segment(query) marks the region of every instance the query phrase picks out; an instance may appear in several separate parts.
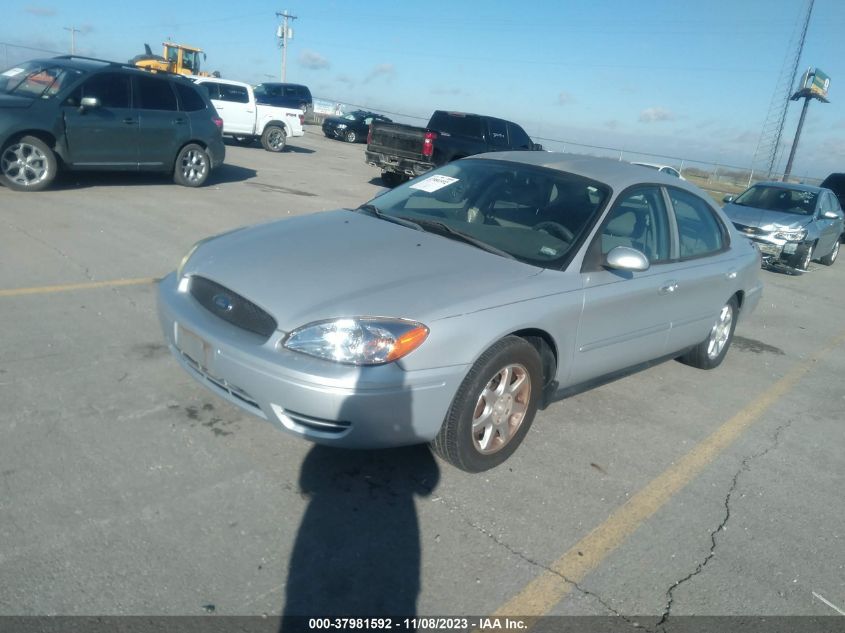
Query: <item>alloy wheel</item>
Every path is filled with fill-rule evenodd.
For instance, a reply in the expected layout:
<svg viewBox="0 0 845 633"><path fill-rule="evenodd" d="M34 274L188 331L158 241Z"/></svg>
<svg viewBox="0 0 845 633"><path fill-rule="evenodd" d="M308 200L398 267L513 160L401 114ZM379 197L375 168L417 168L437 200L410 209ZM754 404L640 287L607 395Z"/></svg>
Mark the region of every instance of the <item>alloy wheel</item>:
<svg viewBox="0 0 845 633"><path fill-rule="evenodd" d="M721 310L716 322L711 330L710 337L708 341L707 354L711 360L717 358L721 353L730 337L733 318L733 310L731 304L726 304Z"/></svg>
<svg viewBox="0 0 845 633"><path fill-rule="evenodd" d="M191 149L183 155L181 163L181 169L183 177L190 182L199 182L204 179L208 168L208 164L204 153L199 150Z"/></svg>
<svg viewBox="0 0 845 633"><path fill-rule="evenodd" d="M30 187L44 181L49 175L49 168L46 155L37 147L28 143L17 143L10 146L5 150L0 158L0 170L8 180L24 187Z"/></svg>
<svg viewBox="0 0 845 633"><path fill-rule="evenodd" d="M475 406L472 422L473 445L480 454L492 454L504 448L514 436L525 418L531 395L531 380L526 368L520 364L510 364L499 370L483 389Z"/></svg>

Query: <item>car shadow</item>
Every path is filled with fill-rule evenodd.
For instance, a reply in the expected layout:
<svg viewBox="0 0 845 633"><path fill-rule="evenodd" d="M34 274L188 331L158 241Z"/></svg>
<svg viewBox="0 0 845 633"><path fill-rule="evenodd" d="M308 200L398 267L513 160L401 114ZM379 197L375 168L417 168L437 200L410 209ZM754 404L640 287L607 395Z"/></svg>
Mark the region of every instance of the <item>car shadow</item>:
<svg viewBox="0 0 845 633"><path fill-rule="evenodd" d="M289 564L281 631L303 631L303 620L310 616L379 617L395 616L410 617L416 614L416 602L421 584L421 551L420 532L414 497L430 495L439 482L439 468L427 446L421 445L395 449L353 451L315 445L302 462L299 483L300 494L309 500L299 528Z"/></svg>
<svg viewBox="0 0 845 633"><path fill-rule="evenodd" d="M296 146L288 144L285 149L284 152L307 154L311 154L315 153L315 150L308 148Z"/></svg>
<svg viewBox="0 0 845 633"><path fill-rule="evenodd" d="M171 174L160 172L117 172L95 171L66 171L60 172L50 190L67 190L113 186L127 187L171 184L176 187ZM212 172L204 186L217 185L226 183L246 181L257 176L256 170L225 163Z"/></svg>

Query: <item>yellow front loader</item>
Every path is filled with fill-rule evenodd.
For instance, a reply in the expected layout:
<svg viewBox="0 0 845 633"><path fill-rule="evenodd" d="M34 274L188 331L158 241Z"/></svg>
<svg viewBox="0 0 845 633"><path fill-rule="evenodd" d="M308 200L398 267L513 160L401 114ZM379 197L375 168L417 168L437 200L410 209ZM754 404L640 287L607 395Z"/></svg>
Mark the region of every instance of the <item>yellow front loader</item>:
<svg viewBox="0 0 845 633"><path fill-rule="evenodd" d="M208 72L201 71L201 55L203 62L206 58L205 53L200 49L167 41L163 43L163 56L153 55L149 45L145 43L145 53L131 58L130 63L138 67L155 72L168 72L186 75L205 76L211 76ZM219 76L219 73L214 73L214 76Z"/></svg>

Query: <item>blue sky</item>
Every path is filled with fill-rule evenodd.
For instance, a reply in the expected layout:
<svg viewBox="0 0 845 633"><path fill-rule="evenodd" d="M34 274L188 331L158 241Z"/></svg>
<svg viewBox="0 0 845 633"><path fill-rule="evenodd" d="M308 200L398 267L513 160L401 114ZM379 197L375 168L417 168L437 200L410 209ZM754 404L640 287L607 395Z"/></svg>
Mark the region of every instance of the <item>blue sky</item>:
<svg viewBox="0 0 845 633"><path fill-rule="evenodd" d="M365 3L307 0L275 6L259 1L185 3L41 0L25 1L4 8L0 42L61 51L69 49L70 35L63 27L77 27L77 52L123 61L142 51L145 41L156 50L167 37L205 49L208 70L220 70L224 77L253 82L278 79L281 55L275 41L276 11L286 10L298 17L288 51L287 81L309 84L314 96L424 118L437 108L493 114L520 122L532 136L745 166L750 165L780 72L806 0L558 0L514 2L430 0L424 3L372 0ZM820 176L845 169L845 3L841 0L816 0L800 68L817 65L831 77L830 104L811 102L793 172L797 175ZM800 103L791 103L783 138L790 145L797 125ZM38 53L0 45L0 63L34 56ZM541 141L550 148L559 148L555 142Z"/></svg>

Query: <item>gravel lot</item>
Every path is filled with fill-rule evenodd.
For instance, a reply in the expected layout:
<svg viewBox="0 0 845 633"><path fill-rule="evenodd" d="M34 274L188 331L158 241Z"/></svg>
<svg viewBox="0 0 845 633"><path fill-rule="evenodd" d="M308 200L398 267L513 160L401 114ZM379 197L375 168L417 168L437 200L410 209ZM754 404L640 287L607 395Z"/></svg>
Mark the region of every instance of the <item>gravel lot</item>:
<svg viewBox="0 0 845 633"><path fill-rule="evenodd" d="M740 321L734 346L720 369L704 373L672 361L555 404L540 413L525 443L503 467L480 475L466 475L434 459L425 447L379 452L344 452L320 448L280 433L201 389L168 357L155 316L153 279L168 273L195 240L241 225L365 202L379 190L378 172L363 162L363 146L330 141L311 126L280 155L229 145L226 165L204 189L186 190L157 175L67 174L47 193L19 194L0 188L0 583L0 614L328 614L350 608L361 614L486 615L499 611L517 614L703 614L836 615L819 597L845 608L845 505L842 484L845 479L845 310L843 261L798 277L764 271L764 297L756 313Z"/></svg>

